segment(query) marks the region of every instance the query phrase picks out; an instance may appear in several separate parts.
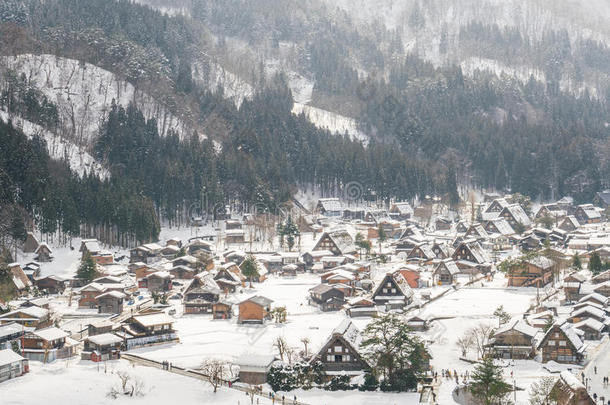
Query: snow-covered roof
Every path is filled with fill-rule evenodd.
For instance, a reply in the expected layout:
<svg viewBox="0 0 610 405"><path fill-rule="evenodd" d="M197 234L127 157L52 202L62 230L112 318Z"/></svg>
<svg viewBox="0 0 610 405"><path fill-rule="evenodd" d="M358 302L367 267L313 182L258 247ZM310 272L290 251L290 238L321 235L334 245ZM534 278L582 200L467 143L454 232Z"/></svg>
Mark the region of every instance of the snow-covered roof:
<svg viewBox="0 0 610 405"><path fill-rule="evenodd" d="M520 204L511 204L503 209L509 211L512 216L515 220L517 222L527 227L531 225L531 221L525 211Z"/></svg>
<svg viewBox="0 0 610 405"><path fill-rule="evenodd" d="M414 211L410 204L407 202L397 202L392 205L391 210L392 211L398 211L400 215L412 215Z"/></svg>
<svg viewBox="0 0 610 405"><path fill-rule="evenodd" d="M39 319L47 316L49 312L47 309L42 308L34 306L22 308L0 315L0 318L12 318L13 315L21 313L29 316L35 318Z"/></svg>
<svg viewBox="0 0 610 405"><path fill-rule="evenodd" d="M139 315L132 317L136 322L145 327L149 327L157 325L166 324L170 324L174 322L174 319L164 313L153 313L155 314Z"/></svg>
<svg viewBox="0 0 610 405"><path fill-rule="evenodd" d="M600 209L596 207L591 204L582 204L584 205L579 205L578 208L581 208L583 212L588 219L596 219L601 218L601 214Z"/></svg>
<svg viewBox="0 0 610 405"><path fill-rule="evenodd" d="M339 198L320 198L318 201L318 205L321 206L324 211L329 211L333 212L340 211L342 210L342 206L340 201Z"/></svg>
<svg viewBox="0 0 610 405"><path fill-rule="evenodd" d="M24 358L20 355L15 352L11 349L6 349L4 350L0 350L0 366L4 366L18 362L24 360Z"/></svg>
<svg viewBox="0 0 610 405"><path fill-rule="evenodd" d="M269 305L274 301L270 299L262 296L255 295L241 302L239 304L250 301L255 303L261 306L267 306Z"/></svg>
<svg viewBox="0 0 610 405"><path fill-rule="evenodd" d="M81 241L81 252L84 248L91 253L96 253L100 251L101 251L100 244L99 246L99 241L96 239L86 239Z"/></svg>
<svg viewBox="0 0 610 405"><path fill-rule="evenodd" d="M110 297L118 299L123 299L127 297L126 294L123 293L118 291L110 291L105 293L104 293L96 297L96 300L102 299L103 298Z"/></svg>
<svg viewBox="0 0 610 405"><path fill-rule="evenodd" d="M608 303L609 299L601 294L593 292L583 297L579 300L579 303L585 302L591 300L593 300L601 303L604 305L608 305Z"/></svg>
<svg viewBox="0 0 610 405"><path fill-rule="evenodd" d="M17 333L19 333L23 330L23 326L19 324L11 322L3 325L0 325L0 338L7 336L13 335Z"/></svg>
<svg viewBox="0 0 610 405"><path fill-rule="evenodd" d="M520 319L515 319L510 321L501 327L497 330L496 330L495 334L501 334L511 330L514 330L523 334L529 337L534 337L540 330L527 324L524 320Z"/></svg>
<svg viewBox="0 0 610 405"><path fill-rule="evenodd" d="M589 318L574 324L574 328L582 330L585 326L597 331L600 332L604 329L606 325L604 323L600 322L595 319L591 318Z"/></svg>
<svg viewBox="0 0 610 405"><path fill-rule="evenodd" d="M246 369L267 369L277 358L273 355L264 355L247 353L243 353L236 361L235 363L240 366L240 371L246 371Z"/></svg>
<svg viewBox="0 0 610 405"><path fill-rule="evenodd" d="M41 329L33 331L32 333L37 336L44 340L48 341L52 341L62 339L68 337L70 334L58 328L54 327L48 327L50 328Z"/></svg>
<svg viewBox="0 0 610 405"><path fill-rule="evenodd" d="M543 256L537 256L535 257L530 259L526 261L527 263L544 270L551 268L555 263L551 260Z"/></svg>
<svg viewBox="0 0 610 405"><path fill-rule="evenodd" d="M437 266L434 271L435 273L443 267L443 264L447 269L451 275L459 274L460 270L457 265L453 259L449 258L449 259L442 260Z"/></svg>
<svg viewBox="0 0 610 405"><path fill-rule="evenodd" d="M104 333L102 334L87 337L86 341L87 340L96 345L101 346L105 346L119 343L124 340L120 337L111 333Z"/></svg>
<svg viewBox="0 0 610 405"><path fill-rule="evenodd" d="M511 235L515 233L513 229L505 218L494 218L494 219L490 220L501 235Z"/></svg>
<svg viewBox="0 0 610 405"><path fill-rule="evenodd" d="M360 344L361 338L360 331L350 319L345 319L333 330L332 335L340 335L348 342L357 350Z"/></svg>

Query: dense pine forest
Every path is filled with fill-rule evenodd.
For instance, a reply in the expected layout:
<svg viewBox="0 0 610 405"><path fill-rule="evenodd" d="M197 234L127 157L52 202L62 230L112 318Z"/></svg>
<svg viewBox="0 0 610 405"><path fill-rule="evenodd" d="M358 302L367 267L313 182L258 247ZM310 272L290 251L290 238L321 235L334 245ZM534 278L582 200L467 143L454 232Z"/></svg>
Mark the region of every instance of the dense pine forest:
<svg viewBox="0 0 610 405"><path fill-rule="evenodd" d="M481 71L467 77L458 65L435 66L407 50L399 30L389 30L377 24L356 27L347 15L330 14L322 4L308 14L276 8L271 0L257 2L192 0L189 16L169 16L126 0L85 2L74 0L10 0L0 3L0 52L4 55L49 53L99 65L151 94L192 127L191 136L181 140L174 132L161 136L153 119L145 119L138 105L114 105L104 118L97 141L88 148L110 171L111 177L106 182L87 175L80 179L62 162L50 161L37 139L27 140L8 124L1 128L10 148L3 148L3 207L18 208L41 223L44 232L79 233L79 224L124 243L156 238L159 218L177 220L188 206L205 195L211 205L229 201L273 205L288 202L298 189L316 185L330 195L354 180L362 184L365 192L384 200L455 194L455 184L520 192L537 199L572 195L579 201L589 200L595 191L607 186L610 173L606 93L609 51L605 44L591 40L571 41L564 31L548 32L533 42L517 30L476 23L463 27L458 36L444 36L440 43L441 53L475 54L509 62L527 62L545 73L545 80L532 76L525 81ZM290 67L315 82L312 104L353 117L371 140L366 144L316 128L306 117L291 114L293 103L285 75L265 75L264 58L281 54L290 43ZM4 75L0 107L53 131L58 128L57 107L17 73ZM224 97L222 85L212 89L201 87L193 77L193 63L208 66L212 60L226 64L256 88L255 94L238 106ZM595 91L570 91L563 86L567 76L576 85L595 76ZM230 43L243 40L253 52L236 56ZM33 152L39 161L26 171L14 169L18 158L31 162ZM421 28L426 19L415 14L409 24ZM307 6L294 3L297 11Z"/></svg>

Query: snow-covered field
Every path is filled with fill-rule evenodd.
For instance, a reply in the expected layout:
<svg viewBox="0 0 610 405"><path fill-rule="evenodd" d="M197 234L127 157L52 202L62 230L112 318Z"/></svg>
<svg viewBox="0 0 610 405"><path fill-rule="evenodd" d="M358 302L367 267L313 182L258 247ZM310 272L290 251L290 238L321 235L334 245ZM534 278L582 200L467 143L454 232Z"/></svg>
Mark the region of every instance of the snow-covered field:
<svg viewBox="0 0 610 405"><path fill-rule="evenodd" d="M74 359L68 362L60 361L45 365L37 362L30 362L31 371L24 376L0 384L0 402L4 405L43 405L72 403L94 405L129 404L163 405L176 402L178 392L182 404L207 404L228 405L247 404L248 399L243 392L220 387L218 393L213 393L212 387L202 381L169 373L161 370L147 367L133 366L125 360L96 364L89 361L81 361ZM126 372L144 383L143 396L111 398L106 396L112 387L120 388L120 380L116 373L118 371ZM272 402L261 398L260 403L267 404Z"/></svg>
<svg viewBox="0 0 610 405"><path fill-rule="evenodd" d="M303 113L307 116L309 120L319 128L326 129L334 133L338 133L339 135L348 134L351 139L361 141L366 144L368 143L368 136L359 130L356 120L331 112L307 105L295 103L292 112L297 115Z"/></svg>

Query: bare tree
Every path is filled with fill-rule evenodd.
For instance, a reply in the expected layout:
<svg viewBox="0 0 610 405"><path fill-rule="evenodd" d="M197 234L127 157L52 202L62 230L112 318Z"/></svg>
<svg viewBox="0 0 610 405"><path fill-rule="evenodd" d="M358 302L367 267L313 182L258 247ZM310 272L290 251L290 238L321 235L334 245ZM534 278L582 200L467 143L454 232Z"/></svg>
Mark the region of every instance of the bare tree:
<svg viewBox="0 0 610 405"><path fill-rule="evenodd" d="M273 347L277 349L280 356L282 363L284 360L284 356L289 347L286 341L283 337L279 336L278 336L274 342Z"/></svg>
<svg viewBox="0 0 610 405"><path fill-rule="evenodd" d="M207 376L209 382L212 386L215 394L217 392L217 388L221 384L227 373L227 368L228 364L222 360L214 359L210 359L203 361L200 367L200 371Z"/></svg>
<svg viewBox="0 0 610 405"><path fill-rule="evenodd" d="M466 357L468 351L473 348L474 342L473 337L470 333L466 333L456 341L456 345L460 348L462 355L462 357Z"/></svg>
<svg viewBox="0 0 610 405"><path fill-rule="evenodd" d="M467 333L471 335L475 346L477 350L478 356L480 358L484 357L490 339L494 330L493 326L489 324L482 323L468 330Z"/></svg>
<svg viewBox="0 0 610 405"><path fill-rule="evenodd" d="M559 399L557 393L552 391L557 380L553 377L543 377L538 381L533 383L530 388L529 395L530 404L535 405L550 405L557 404Z"/></svg>
<svg viewBox="0 0 610 405"><path fill-rule="evenodd" d="M308 346L310 342L310 340L308 337L304 337L300 340L302 344L303 342L304 348L304 357L307 357L308 355Z"/></svg>
<svg viewBox="0 0 610 405"><path fill-rule="evenodd" d="M285 354L288 361L289 365L292 365L293 363L297 358L298 357L297 352L298 351L291 347L289 347L285 350Z"/></svg>
<svg viewBox="0 0 610 405"><path fill-rule="evenodd" d="M116 386L111 387L110 391L108 392L107 397L114 399L116 399L120 396L127 396L131 397L136 396L141 397L145 395L145 385L143 380L133 376L126 372L122 371L118 371L116 374L120 381L120 388Z"/></svg>

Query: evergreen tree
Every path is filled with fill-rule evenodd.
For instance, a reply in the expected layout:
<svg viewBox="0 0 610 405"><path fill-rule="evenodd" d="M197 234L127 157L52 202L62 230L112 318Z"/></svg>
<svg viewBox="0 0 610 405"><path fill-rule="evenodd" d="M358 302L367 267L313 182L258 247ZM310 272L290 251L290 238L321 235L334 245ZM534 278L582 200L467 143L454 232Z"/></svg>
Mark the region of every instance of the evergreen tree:
<svg viewBox="0 0 610 405"><path fill-rule="evenodd" d="M484 358L481 364L477 365L472 374L469 389L473 396L486 405L491 405L500 402L512 389L510 385L503 380L501 367L494 364L493 358Z"/></svg>
<svg viewBox="0 0 610 405"><path fill-rule="evenodd" d="M411 333L405 322L394 314L388 314L369 323L363 332L361 346L372 368L372 372L377 376L383 377L382 388L389 390L395 390L402 391L416 387L418 377L425 372L427 360L429 354L419 339Z"/></svg>
<svg viewBox="0 0 610 405"><path fill-rule="evenodd" d="M578 253L575 253L572 258L571 266L576 269L579 270L583 269L582 268L582 263Z"/></svg>
<svg viewBox="0 0 610 405"><path fill-rule="evenodd" d="M250 287L252 289L252 282L253 278L259 276L257 263L255 257L249 254L240 266L241 271L243 275L249 279Z"/></svg>
<svg viewBox="0 0 610 405"><path fill-rule="evenodd" d="M83 280L88 283L95 279L98 275L97 266L90 253L86 252L77 271L77 277Z"/></svg>
<svg viewBox="0 0 610 405"><path fill-rule="evenodd" d="M596 275L602 272L604 268L600 256L597 252L593 252L590 257L588 267L591 272L595 275Z"/></svg>
<svg viewBox="0 0 610 405"><path fill-rule="evenodd" d="M291 216L288 216L286 222L282 225L278 225L278 232L280 236L280 244L283 244L284 237L290 251L294 246L296 237L300 236L300 232L297 226L293 221Z"/></svg>

